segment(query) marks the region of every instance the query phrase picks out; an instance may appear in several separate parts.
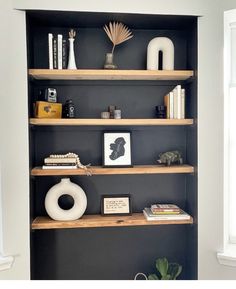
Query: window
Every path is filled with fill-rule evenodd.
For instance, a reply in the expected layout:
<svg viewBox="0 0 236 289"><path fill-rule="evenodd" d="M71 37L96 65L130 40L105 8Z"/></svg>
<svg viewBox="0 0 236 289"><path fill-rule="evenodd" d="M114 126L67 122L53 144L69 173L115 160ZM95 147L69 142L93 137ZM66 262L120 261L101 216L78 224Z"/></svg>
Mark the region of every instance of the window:
<svg viewBox="0 0 236 289"><path fill-rule="evenodd" d="M218 253L218 258L220 263L225 265L236 266L236 10L233 10L225 12L224 25L224 244L223 253Z"/></svg>

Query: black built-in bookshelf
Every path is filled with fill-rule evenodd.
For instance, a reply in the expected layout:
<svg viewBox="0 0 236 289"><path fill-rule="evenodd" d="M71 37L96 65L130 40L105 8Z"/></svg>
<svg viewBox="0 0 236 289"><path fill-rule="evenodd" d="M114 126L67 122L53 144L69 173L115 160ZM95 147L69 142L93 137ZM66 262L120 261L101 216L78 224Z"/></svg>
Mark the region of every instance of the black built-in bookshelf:
<svg viewBox="0 0 236 289"><path fill-rule="evenodd" d="M187 126L128 126L124 127L100 126L29 126L30 148L30 168L43 165L43 159L50 154L73 152L78 153L82 162L94 165L102 165L102 134L104 130L126 130L132 132L132 157L134 165L156 164L158 153L175 149L182 151L185 163L195 166L195 172L191 174L100 175L91 177L83 176L72 176L71 180L81 186L87 194L88 204L85 214L99 214L101 195L108 194L130 194L132 198L132 212L142 212L143 208L155 203L174 203L194 217L194 225L174 225L86 228L31 230L31 279L108 279L133 279L137 272L151 273L155 271L155 260L159 257L167 257L169 261L180 263L184 267L180 279L197 279L197 97L197 80L196 76L186 81L129 81L83 80L79 81L65 80L33 80L29 78L29 117L33 117L33 102L38 100L38 90L50 87L57 88L59 102L65 103L66 98L72 99L75 105L78 118L100 118L100 112L105 110L109 105L115 105L122 109L122 118L155 118L155 106L163 103L163 97L179 83L186 89L186 118L194 118L194 124ZM134 35L132 39L115 48L115 61L120 69L146 69L146 57L147 45L152 38L159 36L169 37L175 45L175 70L197 70L197 18L192 16L175 16L77 12L41 11L27 11L28 67L38 69L48 69L48 33L62 34L66 39L70 28L74 28L77 32L75 50L78 69L102 69L106 53L111 50L111 44L101 27L110 21L121 21L131 29ZM37 216L47 216L44 206L44 198L50 187L59 182L62 176L54 176L34 177L30 176L31 189L30 198L31 208L30 213L32 222Z"/></svg>

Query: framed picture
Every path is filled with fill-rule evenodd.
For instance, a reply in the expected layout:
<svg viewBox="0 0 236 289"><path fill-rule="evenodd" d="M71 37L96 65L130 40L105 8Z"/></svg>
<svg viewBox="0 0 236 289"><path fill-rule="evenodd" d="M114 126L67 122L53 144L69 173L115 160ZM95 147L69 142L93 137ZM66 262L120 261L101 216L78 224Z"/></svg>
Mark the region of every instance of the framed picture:
<svg viewBox="0 0 236 289"><path fill-rule="evenodd" d="M131 167L132 165L131 154L131 133L129 132L114 132L108 131L110 132L104 132L103 137L103 166L110 167Z"/></svg>
<svg viewBox="0 0 236 289"><path fill-rule="evenodd" d="M101 214L105 216L106 215L130 215L132 214L131 203L131 196L128 194L123 194L121 195L102 195L101 204Z"/></svg>

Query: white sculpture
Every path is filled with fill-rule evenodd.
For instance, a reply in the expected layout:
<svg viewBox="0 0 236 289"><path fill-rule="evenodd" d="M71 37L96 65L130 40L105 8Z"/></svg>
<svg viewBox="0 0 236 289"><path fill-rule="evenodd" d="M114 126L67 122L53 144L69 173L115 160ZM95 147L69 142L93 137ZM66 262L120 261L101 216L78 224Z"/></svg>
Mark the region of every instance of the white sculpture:
<svg viewBox="0 0 236 289"><path fill-rule="evenodd" d="M74 42L76 33L72 28L69 33L69 50L68 65L67 69L77 69L75 59L74 46Z"/></svg>
<svg viewBox="0 0 236 289"><path fill-rule="evenodd" d="M82 188L76 184L71 182L69 178L63 178L60 183L53 186L47 193L45 200L45 208L48 214L52 219L60 221L67 221L79 219L84 213L86 209L87 205L87 198ZM73 207L67 210L62 209L58 204L58 200L61 196L65 194L71 196L74 201Z"/></svg>
<svg viewBox="0 0 236 289"><path fill-rule="evenodd" d="M172 41L169 38L165 37L156 37L151 40L148 45L147 52L147 70L158 70L159 65L158 56L160 51L162 51L163 55L163 64L162 66L163 70L174 70L174 45Z"/></svg>

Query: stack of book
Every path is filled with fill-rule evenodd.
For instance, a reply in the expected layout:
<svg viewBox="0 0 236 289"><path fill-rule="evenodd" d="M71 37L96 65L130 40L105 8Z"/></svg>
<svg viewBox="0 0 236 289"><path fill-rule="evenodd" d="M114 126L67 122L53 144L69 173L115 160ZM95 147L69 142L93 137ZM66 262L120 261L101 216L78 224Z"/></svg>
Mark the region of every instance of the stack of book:
<svg viewBox="0 0 236 289"><path fill-rule="evenodd" d="M144 208L143 213L145 217L148 221L169 220L188 220L190 219L190 215L189 215L177 206L173 204L154 204L149 208Z"/></svg>
<svg viewBox="0 0 236 289"><path fill-rule="evenodd" d="M166 106L167 118L170 119L184 119L185 117L185 89L180 86L182 85L177 85L173 90L166 95L164 97L164 105Z"/></svg>
<svg viewBox="0 0 236 289"><path fill-rule="evenodd" d="M48 36L48 42L49 62L49 69L66 69L67 67L67 40L63 39L63 35L62 34L54 35L51 33L49 33Z"/></svg>
<svg viewBox="0 0 236 289"><path fill-rule="evenodd" d="M42 168L45 169L77 169L77 161L76 157L65 158L55 157L48 157L44 159L44 164Z"/></svg>

